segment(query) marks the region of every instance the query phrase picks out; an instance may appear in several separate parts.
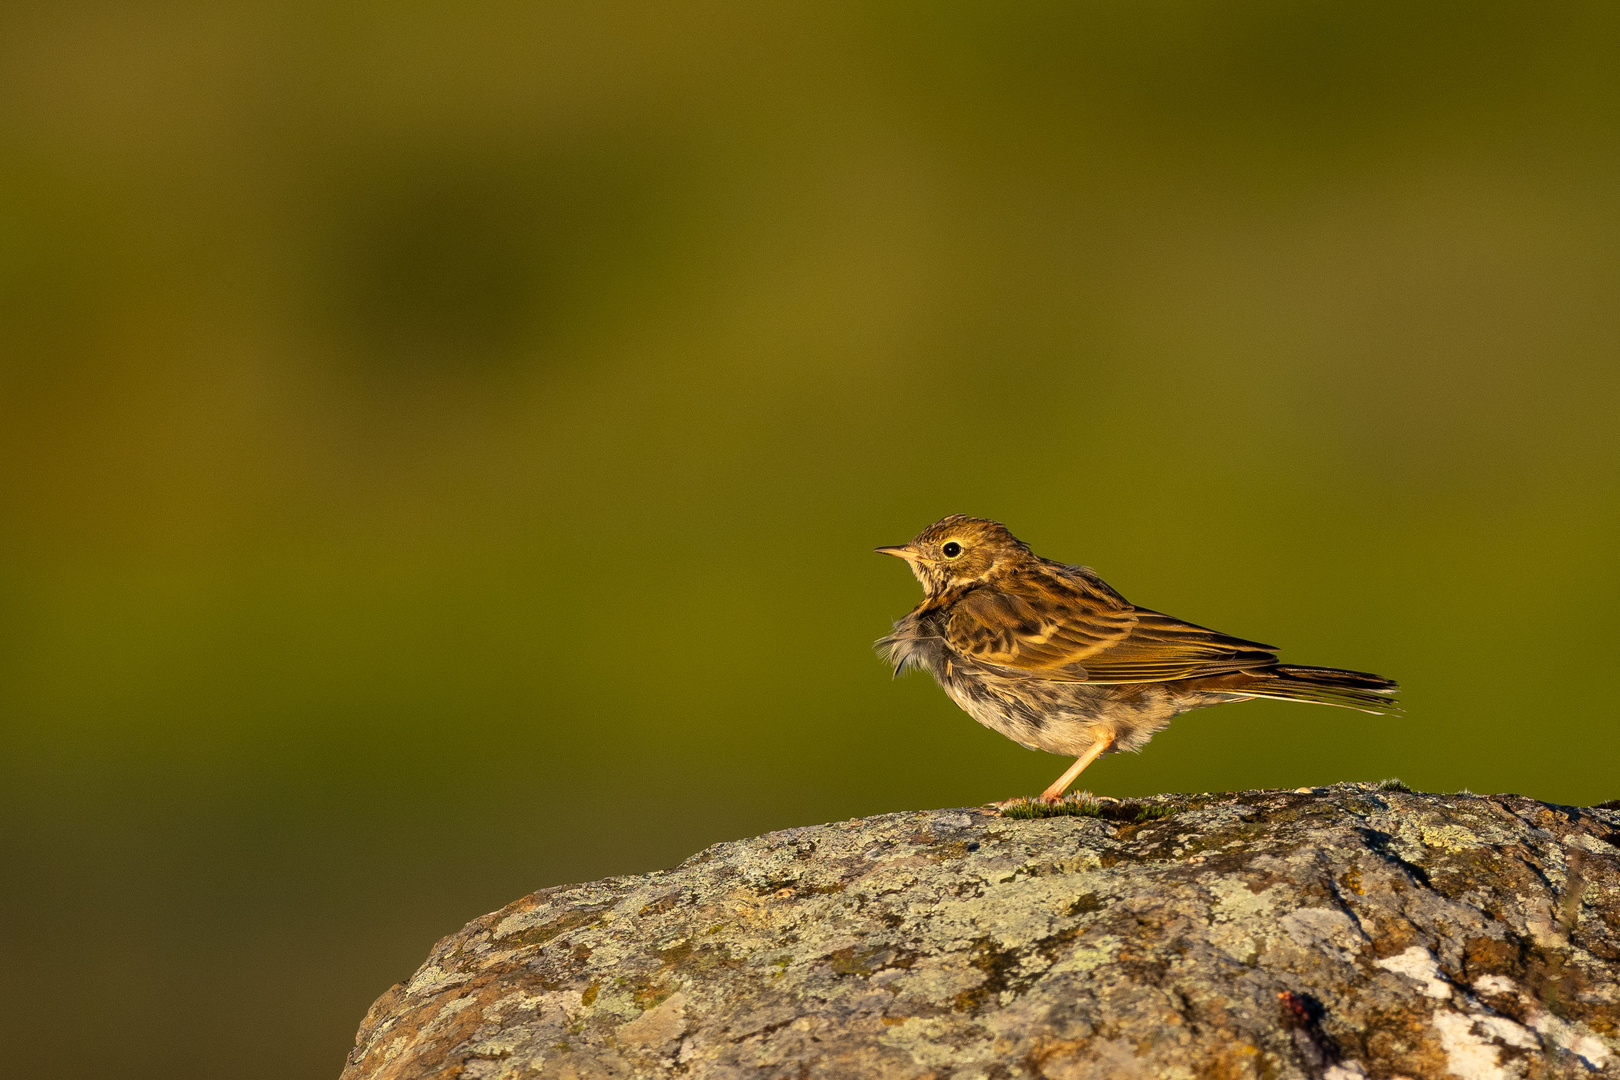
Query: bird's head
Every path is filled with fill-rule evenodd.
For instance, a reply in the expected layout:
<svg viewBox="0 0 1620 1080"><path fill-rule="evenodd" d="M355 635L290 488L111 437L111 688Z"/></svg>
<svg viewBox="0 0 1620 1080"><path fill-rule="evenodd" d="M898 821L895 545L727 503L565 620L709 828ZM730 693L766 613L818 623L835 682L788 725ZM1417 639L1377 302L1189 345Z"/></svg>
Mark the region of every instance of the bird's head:
<svg viewBox="0 0 1620 1080"><path fill-rule="evenodd" d="M925 529L908 544L876 548L878 552L905 559L930 598L947 590L985 581L1033 557L1029 547L1015 537L998 521L952 514Z"/></svg>

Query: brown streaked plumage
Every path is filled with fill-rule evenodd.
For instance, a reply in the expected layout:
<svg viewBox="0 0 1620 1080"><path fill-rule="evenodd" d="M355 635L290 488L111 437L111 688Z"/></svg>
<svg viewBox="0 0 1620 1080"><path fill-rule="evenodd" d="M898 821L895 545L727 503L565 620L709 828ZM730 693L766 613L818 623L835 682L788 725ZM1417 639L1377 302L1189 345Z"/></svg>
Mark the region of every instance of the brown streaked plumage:
<svg viewBox="0 0 1620 1080"><path fill-rule="evenodd" d="M998 522L954 514L928 527L908 544L875 550L905 559L924 588L925 599L876 644L899 673L909 666L928 671L956 703L978 721L1027 747L1077 757L1072 767L1040 796L1056 801L1086 766L1103 753L1140 749L1176 715L1195 708L1258 697L1333 705L1378 714L1396 713L1395 682L1367 673L1280 664L1274 647L1236 638L1130 604L1088 567L1066 565L1037 556Z"/></svg>

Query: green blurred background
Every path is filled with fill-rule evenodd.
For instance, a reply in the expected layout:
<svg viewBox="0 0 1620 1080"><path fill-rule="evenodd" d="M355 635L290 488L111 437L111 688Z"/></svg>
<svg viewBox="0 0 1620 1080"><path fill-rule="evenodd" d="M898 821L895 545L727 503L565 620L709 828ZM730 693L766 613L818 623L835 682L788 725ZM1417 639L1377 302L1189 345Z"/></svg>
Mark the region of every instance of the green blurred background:
<svg viewBox="0 0 1620 1080"><path fill-rule="evenodd" d="M590 3L184 3L16 0L0 9L0 1008L6 1076L334 1078L367 1004L463 922L539 886L669 865L711 841L843 817L1037 792L1065 765L978 728L921 676L892 682L869 646L920 594L903 566L870 553L953 511L1000 517L1044 555L1093 565L1135 602L1284 647L1287 660L1376 670L1405 684L1404 720L1257 701L1182 718L1141 756L1109 758L1087 776L1103 794L1288 786L1397 775L1423 789L1510 790L1573 804L1618 797L1614 611L1620 604L1620 9L1605 3Z"/></svg>

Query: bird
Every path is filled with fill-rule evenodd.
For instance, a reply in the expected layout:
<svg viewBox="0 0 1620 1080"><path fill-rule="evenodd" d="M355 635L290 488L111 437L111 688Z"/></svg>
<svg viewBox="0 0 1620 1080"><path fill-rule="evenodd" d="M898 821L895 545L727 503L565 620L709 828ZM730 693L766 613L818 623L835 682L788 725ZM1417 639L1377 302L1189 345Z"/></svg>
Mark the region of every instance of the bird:
<svg viewBox="0 0 1620 1080"><path fill-rule="evenodd" d="M958 706L980 723L1029 748L1075 757L1074 763L1038 798L1056 803L1088 766L1103 754L1139 750L1174 717L1192 709L1255 698L1325 704L1381 715L1398 714L1397 683L1377 675L1333 668L1280 664L1276 647L1231 636L1130 603L1088 566L1069 565L1038 556L998 521L955 514L931 524L907 544L875 548L876 552L904 559L923 588L924 599L874 645L899 675L909 668L927 671Z"/></svg>

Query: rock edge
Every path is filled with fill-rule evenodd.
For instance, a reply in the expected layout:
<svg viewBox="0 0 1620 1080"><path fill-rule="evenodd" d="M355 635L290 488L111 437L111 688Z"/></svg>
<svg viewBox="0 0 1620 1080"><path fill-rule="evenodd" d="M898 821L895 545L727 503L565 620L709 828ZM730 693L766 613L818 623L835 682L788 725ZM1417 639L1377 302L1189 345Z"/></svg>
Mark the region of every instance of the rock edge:
<svg viewBox="0 0 1620 1080"><path fill-rule="evenodd" d="M986 808L901 813L794 829L712 846L671 870L540 890L445 937L413 977L383 994L364 1019L342 1080L437 1078L932 1078L936 1080L1194 1078L1620 1078L1620 811L1543 804L1520 796L1425 795L1346 783L1324 788L1143 799L1171 816L1125 821L1083 816L1011 821Z"/></svg>

